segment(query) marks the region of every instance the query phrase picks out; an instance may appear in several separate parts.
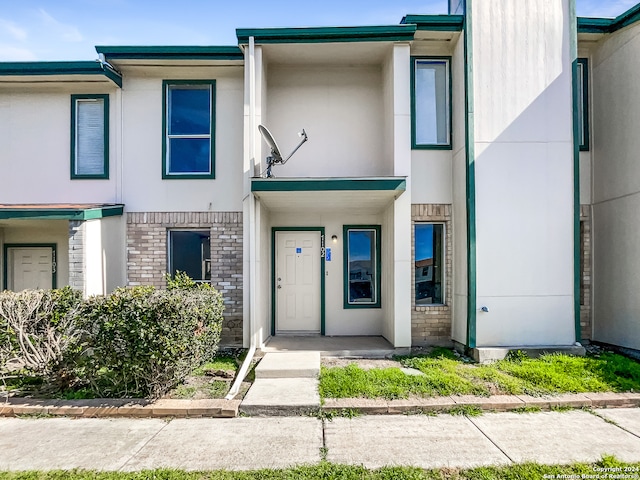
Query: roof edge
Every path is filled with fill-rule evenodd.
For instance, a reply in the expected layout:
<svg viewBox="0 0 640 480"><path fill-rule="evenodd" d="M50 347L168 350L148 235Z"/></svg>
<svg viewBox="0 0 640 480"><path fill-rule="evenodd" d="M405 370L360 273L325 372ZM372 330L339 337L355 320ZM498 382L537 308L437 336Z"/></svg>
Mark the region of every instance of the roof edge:
<svg viewBox="0 0 640 480"><path fill-rule="evenodd" d="M120 87L122 87L122 77L115 69L97 60L91 61L37 61L15 62L0 62L0 76L43 76L66 75L103 75Z"/></svg>
<svg viewBox="0 0 640 480"><path fill-rule="evenodd" d="M244 60L244 55L238 46L108 46L100 45L95 47L96 51L100 54L104 55L107 60L130 60L148 59L173 60Z"/></svg>
<svg viewBox="0 0 640 480"><path fill-rule="evenodd" d="M412 41L416 30L416 24L404 25L364 26L330 27L303 27L281 28L235 29L239 44L247 44L249 37L254 37L257 43L327 43L350 42L395 41Z"/></svg>
<svg viewBox="0 0 640 480"><path fill-rule="evenodd" d="M578 33L613 33L625 27L640 21L640 2L626 11L614 18L579 17L577 19L577 29Z"/></svg>
<svg viewBox="0 0 640 480"><path fill-rule="evenodd" d="M464 24L464 15L433 15L407 14L401 20L400 24L414 24L417 26L417 30L436 31L462 31Z"/></svg>

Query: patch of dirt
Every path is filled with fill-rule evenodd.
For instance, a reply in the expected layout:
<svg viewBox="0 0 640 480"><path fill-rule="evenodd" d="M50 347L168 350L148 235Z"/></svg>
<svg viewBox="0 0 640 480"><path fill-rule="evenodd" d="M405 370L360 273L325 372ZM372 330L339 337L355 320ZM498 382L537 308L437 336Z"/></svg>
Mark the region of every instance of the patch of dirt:
<svg viewBox="0 0 640 480"><path fill-rule="evenodd" d="M345 367L354 363L364 370L367 370L377 368L381 369L386 368L401 368L402 366L400 362L394 360L388 359L353 358L331 357L322 357L321 362L322 366L329 367Z"/></svg>

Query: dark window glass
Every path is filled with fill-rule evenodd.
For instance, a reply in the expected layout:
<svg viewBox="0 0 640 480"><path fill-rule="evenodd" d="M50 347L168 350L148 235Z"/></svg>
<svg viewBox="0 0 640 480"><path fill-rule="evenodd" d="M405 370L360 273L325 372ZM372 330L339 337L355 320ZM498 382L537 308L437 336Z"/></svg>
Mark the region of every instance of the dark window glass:
<svg viewBox="0 0 640 480"><path fill-rule="evenodd" d="M377 302L376 279L377 275L376 254L376 230L348 230L348 253L349 303L369 303L374 304Z"/></svg>
<svg viewBox="0 0 640 480"><path fill-rule="evenodd" d="M170 249L169 256L170 260L169 271L171 275L175 275L179 271L184 272L191 278L198 281L208 281L211 279L210 240L210 236L209 232L197 231L170 231Z"/></svg>
<svg viewBox="0 0 640 480"><path fill-rule="evenodd" d="M444 229L442 224L415 224L415 255L414 259L415 277L415 305L443 304L443 234Z"/></svg>

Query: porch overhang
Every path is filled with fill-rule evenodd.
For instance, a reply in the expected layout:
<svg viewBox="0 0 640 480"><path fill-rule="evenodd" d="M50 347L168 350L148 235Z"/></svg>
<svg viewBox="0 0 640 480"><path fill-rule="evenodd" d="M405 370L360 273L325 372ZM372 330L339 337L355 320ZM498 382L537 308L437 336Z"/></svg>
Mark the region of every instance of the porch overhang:
<svg viewBox="0 0 640 480"><path fill-rule="evenodd" d="M406 177L359 177L333 178L252 178L251 183L251 190L264 206L273 211L294 211L301 212L320 209L324 211L338 211L346 209L350 211L367 212L380 212L406 191Z"/></svg>
<svg viewBox="0 0 640 480"><path fill-rule="evenodd" d="M0 220L17 219L37 219L60 220L90 220L113 216L122 216L124 207L124 204L0 204Z"/></svg>

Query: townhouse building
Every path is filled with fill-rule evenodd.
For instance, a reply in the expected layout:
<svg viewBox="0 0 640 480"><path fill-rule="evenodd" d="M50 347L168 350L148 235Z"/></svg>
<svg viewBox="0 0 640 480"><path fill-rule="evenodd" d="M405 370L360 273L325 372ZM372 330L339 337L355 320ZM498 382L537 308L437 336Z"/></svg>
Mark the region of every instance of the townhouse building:
<svg viewBox="0 0 640 480"><path fill-rule="evenodd" d="M225 296L224 344L260 346L278 335L382 336L395 348L419 345L454 345L471 350L478 359L491 359L507 348L552 348L575 352L586 339L640 350L640 257L637 239L640 232L640 171L637 160L640 56L640 4L614 19L576 18L574 0L451 0L448 15L407 14L398 24L379 26L237 29L237 46L97 46L98 61L0 63L0 289L72 286L87 295L104 294L121 285L165 285L165 274L183 270L198 281L212 282ZM285 163L277 161L297 149ZM304 130L305 143L295 134Z"/></svg>

